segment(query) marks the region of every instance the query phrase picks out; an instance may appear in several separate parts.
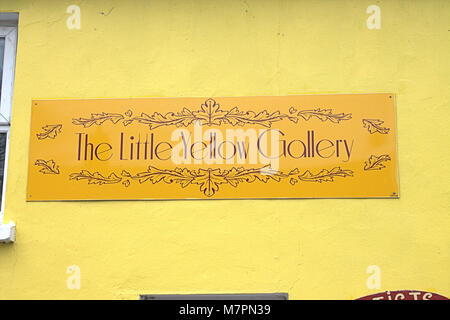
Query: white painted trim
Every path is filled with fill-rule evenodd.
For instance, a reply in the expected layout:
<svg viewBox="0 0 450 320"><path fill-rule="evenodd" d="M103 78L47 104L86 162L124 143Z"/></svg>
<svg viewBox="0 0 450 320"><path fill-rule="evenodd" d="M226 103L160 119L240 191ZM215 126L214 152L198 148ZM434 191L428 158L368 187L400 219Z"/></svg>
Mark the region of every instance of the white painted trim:
<svg viewBox="0 0 450 320"><path fill-rule="evenodd" d="M6 140L5 153L4 168L3 181L1 193L1 197L0 218L0 227L3 222L4 211L5 205L6 183L7 176L7 172L9 153L9 145L10 131L10 127L8 126L4 126L0 125L0 133L5 132L6 132L7 135Z"/></svg>
<svg viewBox="0 0 450 320"><path fill-rule="evenodd" d="M0 37L5 38L4 56L2 57L3 61L2 84L0 102L0 132L5 132L7 136L6 137L3 183L1 192L0 223L0 243L9 243L15 241L16 228L14 223L10 221L8 224L3 224L4 216L6 183L9 153L10 124L10 120L13 97L14 84L15 66L17 47L17 27L18 13L0 13Z"/></svg>
<svg viewBox="0 0 450 320"><path fill-rule="evenodd" d="M16 231L15 224L12 222L7 223L9 224L0 224L0 243L10 243L15 242L15 235Z"/></svg>
<svg viewBox="0 0 450 320"><path fill-rule="evenodd" d="M0 12L0 25L3 26L17 26L18 24L19 13L17 12Z"/></svg>
<svg viewBox="0 0 450 320"><path fill-rule="evenodd" d="M3 62L2 85L1 91L0 110L0 124L9 124L10 120L11 110L13 98L14 80L15 69L15 65L17 42L17 27L5 26L0 26L0 37L5 38L4 58Z"/></svg>
<svg viewBox="0 0 450 320"><path fill-rule="evenodd" d="M9 144L10 130L10 126L0 125L0 133L5 131L7 135L6 139L5 154L4 166L3 170L3 181L1 193L0 221L0 243L9 243L15 241L15 224L10 221L9 224L3 224L4 220L4 211L6 199L5 200L6 189L7 173L9 153Z"/></svg>

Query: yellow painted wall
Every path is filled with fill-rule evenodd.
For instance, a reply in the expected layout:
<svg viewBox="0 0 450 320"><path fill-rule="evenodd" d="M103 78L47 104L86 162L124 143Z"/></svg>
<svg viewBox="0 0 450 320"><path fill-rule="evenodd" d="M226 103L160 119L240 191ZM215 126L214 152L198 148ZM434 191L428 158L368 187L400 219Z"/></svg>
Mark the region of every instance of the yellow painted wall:
<svg viewBox="0 0 450 320"><path fill-rule="evenodd" d="M20 11L18 47L7 186L5 222L12 220L17 224L17 241L12 245L0 245L0 298L43 298L136 299L140 293L223 293L288 292L291 299L320 298L351 299L386 290L412 289L430 291L450 297L450 209L449 123L450 119L450 2L446 0L368 1L364 0L324 1L205 1L183 0L124 1L120 0L54 1L0 0L0 11ZM370 93L392 92L397 93L398 140L401 199L373 200L145 201L56 202L26 203L26 194L31 98L98 98L278 95L310 93ZM366 286L366 267L377 264L382 271L381 289L369 290ZM381 7L381 30L368 30L366 7L375 3ZM81 30L68 30L66 7L72 4L81 6ZM66 268L74 264L81 267L81 290L68 290Z"/></svg>

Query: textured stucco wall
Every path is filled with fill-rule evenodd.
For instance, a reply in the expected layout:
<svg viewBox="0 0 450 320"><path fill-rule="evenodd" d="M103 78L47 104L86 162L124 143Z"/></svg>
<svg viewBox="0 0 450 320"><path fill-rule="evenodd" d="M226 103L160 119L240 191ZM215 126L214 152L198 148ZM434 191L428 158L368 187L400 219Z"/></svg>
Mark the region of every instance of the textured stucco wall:
<svg viewBox="0 0 450 320"><path fill-rule="evenodd" d="M6 200L5 223L12 219L17 225L17 242L12 245L0 245L0 298L95 298L136 299L139 293L213 293L288 292L291 299L314 298L348 299L387 290L412 289L431 291L450 297L450 237L449 232L450 179L449 152L450 44L450 2L446 0L412 1L227 1L45 1L1 0L0 11L20 11L18 48ZM31 102L31 98L81 98L280 95L330 92L335 93L396 92L397 99L398 140L401 200L306 200L61 202L25 203ZM66 7L72 4L81 6L81 30L66 29ZM82 268L81 290L68 290L66 268L74 264ZM368 30L366 8L373 3L381 7L381 30ZM381 290L368 290L366 268L370 265L380 266L382 274Z"/></svg>

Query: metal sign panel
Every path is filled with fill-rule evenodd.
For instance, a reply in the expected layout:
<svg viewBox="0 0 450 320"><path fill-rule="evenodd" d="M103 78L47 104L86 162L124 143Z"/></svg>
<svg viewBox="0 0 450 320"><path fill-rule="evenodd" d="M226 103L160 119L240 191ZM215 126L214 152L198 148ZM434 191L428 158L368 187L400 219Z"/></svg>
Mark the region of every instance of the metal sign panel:
<svg viewBox="0 0 450 320"><path fill-rule="evenodd" d="M339 198L398 197L395 107L393 94L350 94L346 95L321 95L205 98L163 98L64 100L36 100L32 102L32 115L29 160L27 201L54 200L162 199L226 199L249 198Z"/></svg>

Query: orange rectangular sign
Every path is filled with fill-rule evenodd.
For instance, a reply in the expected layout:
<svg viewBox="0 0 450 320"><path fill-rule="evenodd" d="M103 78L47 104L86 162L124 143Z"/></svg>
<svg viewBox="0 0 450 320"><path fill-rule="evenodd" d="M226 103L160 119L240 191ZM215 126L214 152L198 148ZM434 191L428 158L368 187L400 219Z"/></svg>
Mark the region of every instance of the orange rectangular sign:
<svg viewBox="0 0 450 320"><path fill-rule="evenodd" d="M225 199L248 198L358 198L381 197L395 198L399 196L397 166L395 109L394 94L350 94L346 95L320 95L206 98L164 98L61 100L36 100L32 102L32 116L29 159L27 201L56 200L161 199Z"/></svg>

